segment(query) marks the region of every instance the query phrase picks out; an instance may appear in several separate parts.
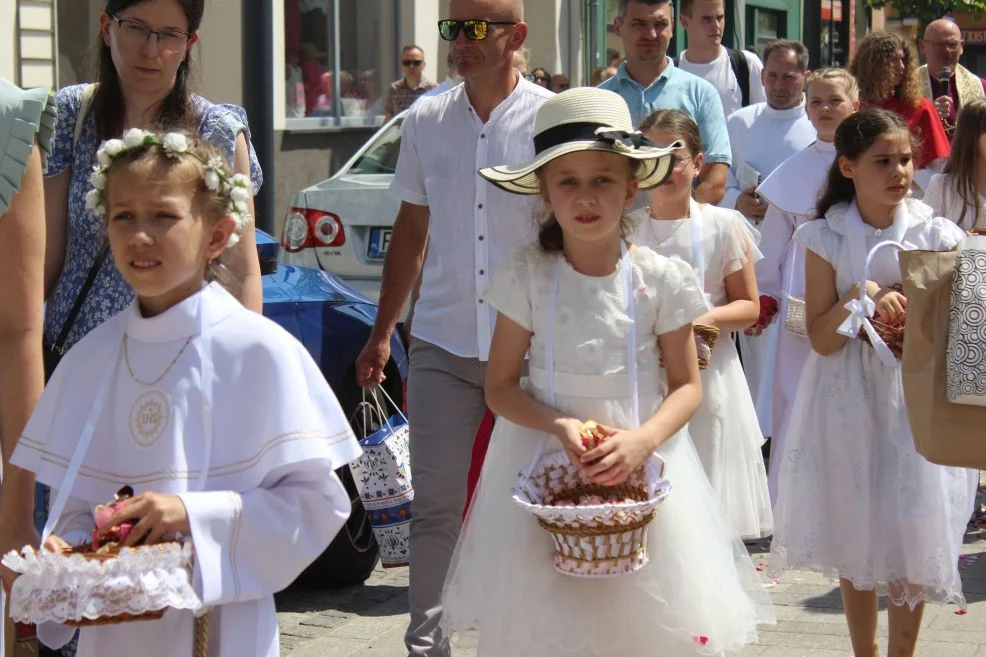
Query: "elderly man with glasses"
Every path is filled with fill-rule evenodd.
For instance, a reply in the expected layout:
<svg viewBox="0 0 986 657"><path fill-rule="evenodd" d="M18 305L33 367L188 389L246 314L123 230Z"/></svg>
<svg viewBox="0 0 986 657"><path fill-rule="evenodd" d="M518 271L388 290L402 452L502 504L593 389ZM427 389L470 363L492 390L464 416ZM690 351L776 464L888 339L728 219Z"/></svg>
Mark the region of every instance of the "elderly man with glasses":
<svg viewBox="0 0 986 657"><path fill-rule="evenodd" d="M476 172L486 166L519 164L534 157L533 131L537 110L553 93L525 79L514 66L514 53L522 48L528 33L521 0L450 0L448 18L438 22L439 36L448 42L463 83L438 96L425 97L413 105L403 124L400 154L391 190L401 201L384 266L379 306L374 329L356 364L357 381L362 387L383 381L391 337L406 301L423 269L413 317L408 394L411 467L415 492L410 533L410 623L405 640L410 657L450 657L451 648L441 629L441 593L460 528L474 441L486 408L483 386L496 313L482 298L493 273L517 247L535 240L539 199L509 194L492 186Z"/></svg>
<svg viewBox="0 0 986 657"><path fill-rule="evenodd" d="M386 120L407 109L419 98L437 86L435 82L424 78L425 60L423 49L416 45L407 45L401 51L401 62L403 77L389 86L385 106L385 112Z"/></svg>
<svg viewBox="0 0 986 657"><path fill-rule="evenodd" d="M959 60L963 53L963 42L960 28L953 20L945 18L929 22L920 45L920 49L927 63L920 67L917 72L923 95L934 102L946 132L951 140L959 109L973 100L986 98L986 82L978 77L960 64Z"/></svg>

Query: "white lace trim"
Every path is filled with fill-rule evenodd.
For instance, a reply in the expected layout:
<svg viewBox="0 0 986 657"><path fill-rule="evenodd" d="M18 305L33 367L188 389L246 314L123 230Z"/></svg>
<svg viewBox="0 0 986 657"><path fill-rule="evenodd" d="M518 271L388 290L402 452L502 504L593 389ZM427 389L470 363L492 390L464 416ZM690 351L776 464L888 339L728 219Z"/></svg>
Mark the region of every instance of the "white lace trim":
<svg viewBox="0 0 986 657"><path fill-rule="evenodd" d="M10 598L10 617L17 622L36 624L47 622L70 623L84 619L108 618L125 614L136 615L167 608L204 612L205 608L192 587L191 576L193 549L191 544L168 543L152 546L123 549L117 558L104 561L89 560L79 554L65 555L27 547L19 554L13 550L2 558L2 564L21 575L14 582Z"/></svg>

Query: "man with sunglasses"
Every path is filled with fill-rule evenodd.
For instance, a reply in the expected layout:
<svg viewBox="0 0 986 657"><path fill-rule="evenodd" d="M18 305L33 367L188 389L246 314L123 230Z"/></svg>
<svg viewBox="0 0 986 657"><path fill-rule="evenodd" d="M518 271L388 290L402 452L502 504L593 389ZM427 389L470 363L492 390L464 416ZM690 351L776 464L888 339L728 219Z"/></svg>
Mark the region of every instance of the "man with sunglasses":
<svg viewBox="0 0 986 657"><path fill-rule="evenodd" d="M401 51L401 62L403 77L390 85L385 102L385 120L389 121L395 115L409 108L419 98L437 86L435 82L424 78L425 60L423 49L416 45L407 45Z"/></svg>
<svg viewBox="0 0 986 657"><path fill-rule="evenodd" d="M408 393L411 466L415 488L410 535L410 625L405 639L410 657L450 657L449 639L440 631L442 589L460 527L474 440L486 409L483 387L495 315L482 298L493 274L515 248L535 240L537 211L542 208L536 198L509 194L493 187L476 173L483 167L523 163L534 157L533 130L538 107L553 93L526 80L513 66L513 57L527 37L522 0L450 0L449 18L439 21L439 35L448 42L463 83L442 94L420 99L409 111L403 125L400 156L390 191L402 200L385 262L375 328L356 364L357 383L363 387L383 380L391 336L406 301L423 267L419 296L414 308Z"/></svg>

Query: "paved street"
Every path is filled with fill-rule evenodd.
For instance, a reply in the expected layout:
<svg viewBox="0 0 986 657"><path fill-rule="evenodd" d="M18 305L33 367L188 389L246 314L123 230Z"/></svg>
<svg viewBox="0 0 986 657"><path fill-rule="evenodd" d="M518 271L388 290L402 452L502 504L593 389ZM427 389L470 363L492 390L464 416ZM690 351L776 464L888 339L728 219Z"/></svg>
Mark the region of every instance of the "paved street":
<svg viewBox="0 0 986 657"><path fill-rule="evenodd" d="M385 570L378 568L365 586L327 592L288 591L278 596L278 617L282 635L282 654L286 657L405 657L402 636L408 619L406 601L407 569ZM763 628L760 645L748 647L741 657L848 657L851 651L837 584L813 574L790 571L775 583L768 580L778 619L778 626ZM929 606L925 613L917 657L986 657L986 555L986 526L978 526L969 530L960 567L969 604L968 614L959 615L954 607ZM766 541L750 548L756 563L764 563L769 545ZM475 650L472 644L461 644L455 651L455 657L475 657ZM880 618L882 636L886 636L886 610Z"/></svg>

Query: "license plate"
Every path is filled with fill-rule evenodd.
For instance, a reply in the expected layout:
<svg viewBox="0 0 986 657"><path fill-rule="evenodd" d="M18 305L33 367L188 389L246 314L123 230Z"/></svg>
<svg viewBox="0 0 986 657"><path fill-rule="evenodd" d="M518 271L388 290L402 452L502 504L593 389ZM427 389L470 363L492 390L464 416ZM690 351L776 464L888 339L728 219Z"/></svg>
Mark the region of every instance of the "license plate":
<svg viewBox="0 0 986 657"><path fill-rule="evenodd" d="M370 238L367 250L367 258L376 260L384 259L390 243L392 232L392 228L371 228L370 234Z"/></svg>

